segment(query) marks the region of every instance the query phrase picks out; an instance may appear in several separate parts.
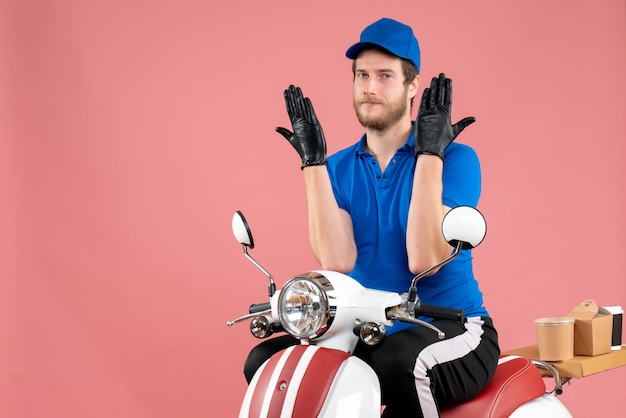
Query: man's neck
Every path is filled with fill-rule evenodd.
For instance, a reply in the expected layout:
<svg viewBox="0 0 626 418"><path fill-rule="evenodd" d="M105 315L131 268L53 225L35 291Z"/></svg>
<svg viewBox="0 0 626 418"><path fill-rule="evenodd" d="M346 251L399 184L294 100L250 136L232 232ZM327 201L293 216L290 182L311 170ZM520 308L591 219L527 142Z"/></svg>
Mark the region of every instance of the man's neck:
<svg viewBox="0 0 626 418"><path fill-rule="evenodd" d="M381 171L384 171L392 157L394 156L398 148L402 147L406 142L412 128L411 120L407 119L399 122L382 131L378 130L366 129L366 150L372 154L376 159L381 167Z"/></svg>

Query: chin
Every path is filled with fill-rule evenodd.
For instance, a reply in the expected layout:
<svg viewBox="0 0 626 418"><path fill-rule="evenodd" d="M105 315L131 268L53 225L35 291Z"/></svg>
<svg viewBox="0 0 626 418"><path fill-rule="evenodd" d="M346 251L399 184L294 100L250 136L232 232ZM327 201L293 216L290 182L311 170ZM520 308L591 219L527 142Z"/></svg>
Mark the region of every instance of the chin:
<svg viewBox="0 0 626 418"><path fill-rule="evenodd" d="M364 112L358 112L357 110L357 115L356 113L357 118L361 124L365 127L369 127L372 125L376 126L382 124L380 123L384 124L384 119L379 116L372 115L369 111L365 115Z"/></svg>

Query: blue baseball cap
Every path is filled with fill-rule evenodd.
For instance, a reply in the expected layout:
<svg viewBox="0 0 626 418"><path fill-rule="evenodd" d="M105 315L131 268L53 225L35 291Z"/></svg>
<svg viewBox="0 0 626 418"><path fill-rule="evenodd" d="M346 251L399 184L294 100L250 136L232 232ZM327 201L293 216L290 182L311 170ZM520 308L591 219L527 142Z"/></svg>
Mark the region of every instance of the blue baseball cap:
<svg viewBox="0 0 626 418"><path fill-rule="evenodd" d="M392 19L387 18L383 18L368 26L362 31L359 42L351 46L346 52L346 56L351 59L356 59L363 50L374 47L378 47L383 49L398 57L410 60L414 63L418 71L420 70L420 51L418 42L411 27Z"/></svg>

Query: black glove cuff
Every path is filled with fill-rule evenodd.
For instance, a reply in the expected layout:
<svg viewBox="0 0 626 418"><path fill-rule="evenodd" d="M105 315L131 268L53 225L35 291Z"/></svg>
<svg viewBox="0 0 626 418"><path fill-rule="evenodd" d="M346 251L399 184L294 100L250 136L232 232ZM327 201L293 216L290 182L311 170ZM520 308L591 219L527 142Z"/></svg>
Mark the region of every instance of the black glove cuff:
<svg viewBox="0 0 626 418"><path fill-rule="evenodd" d="M302 163L301 170L302 170L306 167L310 166L327 165L327 159L323 158L325 159L311 161L307 161Z"/></svg>
<svg viewBox="0 0 626 418"><path fill-rule="evenodd" d="M414 154L414 156L417 160L417 158L420 154L429 155L434 155L439 157L443 160L444 159L443 154L444 153L439 153L434 151L424 150L416 150Z"/></svg>

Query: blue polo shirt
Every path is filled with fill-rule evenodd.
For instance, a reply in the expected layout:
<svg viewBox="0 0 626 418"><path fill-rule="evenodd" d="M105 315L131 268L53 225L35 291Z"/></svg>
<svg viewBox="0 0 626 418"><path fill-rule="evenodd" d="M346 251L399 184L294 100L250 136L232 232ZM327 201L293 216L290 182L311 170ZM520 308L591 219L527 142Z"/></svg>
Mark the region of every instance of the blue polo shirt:
<svg viewBox="0 0 626 418"><path fill-rule="evenodd" d="M374 156L365 151L365 135L355 144L328 157L328 169L335 197L339 206L351 214L358 253L354 270L348 274L366 287L402 293L407 292L414 275L408 270L408 258L406 250L406 237L408 213L416 161L414 157L414 134L410 133L406 144L399 148L383 173ZM436 274L420 279L417 286L418 294L423 303L431 304L464 310L467 317L489 315L483 305L482 293L473 274L471 250L463 250L459 256L439 270ZM444 156L442 204L452 207L463 205L477 206L481 189L480 164L475 151L467 145L453 142L446 148ZM406 328L408 324L397 323L389 332L394 332Z"/></svg>

